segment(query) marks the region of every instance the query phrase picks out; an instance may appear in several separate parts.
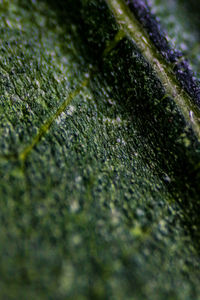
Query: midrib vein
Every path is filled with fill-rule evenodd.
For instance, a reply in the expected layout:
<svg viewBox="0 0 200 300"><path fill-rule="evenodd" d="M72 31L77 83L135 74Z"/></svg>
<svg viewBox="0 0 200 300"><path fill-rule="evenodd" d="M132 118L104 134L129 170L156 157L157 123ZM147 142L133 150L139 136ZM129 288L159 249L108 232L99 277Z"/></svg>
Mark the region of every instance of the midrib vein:
<svg viewBox="0 0 200 300"><path fill-rule="evenodd" d="M156 51L155 47L152 43L148 36L138 21L135 17L130 11L123 0L105 0L113 14L118 24L121 31L124 31L125 35L136 44L138 48L141 52L144 57L150 64L163 85L165 89L166 94L173 98L183 115L186 121L193 129L199 141L200 141L200 111L192 101L191 97L187 93L180 85L172 69L168 63L164 61L160 54Z"/></svg>

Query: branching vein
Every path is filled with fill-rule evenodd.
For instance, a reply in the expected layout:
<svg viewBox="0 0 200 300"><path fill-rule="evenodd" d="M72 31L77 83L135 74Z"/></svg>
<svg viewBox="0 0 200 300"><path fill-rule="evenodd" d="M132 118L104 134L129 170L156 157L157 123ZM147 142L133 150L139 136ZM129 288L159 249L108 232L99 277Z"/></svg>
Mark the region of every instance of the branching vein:
<svg viewBox="0 0 200 300"><path fill-rule="evenodd" d="M80 92L83 87L87 86L89 78L88 80L88 78L84 80L78 88L70 93L66 99L60 106L54 114L47 120L45 122L40 128L37 134L33 139L32 141L24 150L19 156L19 158L21 161L25 161L27 157L34 147L38 144L41 139L49 129L50 128L52 124L66 108L70 103Z"/></svg>

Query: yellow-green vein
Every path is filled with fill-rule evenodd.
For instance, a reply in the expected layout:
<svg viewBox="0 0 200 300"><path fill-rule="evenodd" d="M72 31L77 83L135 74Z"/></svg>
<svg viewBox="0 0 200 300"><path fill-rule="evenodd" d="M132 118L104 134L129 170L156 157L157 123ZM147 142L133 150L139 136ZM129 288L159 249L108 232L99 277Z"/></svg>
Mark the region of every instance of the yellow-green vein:
<svg viewBox="0 0 200 300"><path fill-rule="evenodd" d="M52 124L58 117L66 108L70 103L80 92L83 87L87 86L89 79L90 78L86 78L80 85L77 89L71 92L66 99L59 107L55 113L48 119L45 122L40 128L38 132L29 145L24 149L22 153L20 153L19 158L21 161L25 161L27 157L32 150L38 143L41 139L44 134L48 131Z"/></svg>

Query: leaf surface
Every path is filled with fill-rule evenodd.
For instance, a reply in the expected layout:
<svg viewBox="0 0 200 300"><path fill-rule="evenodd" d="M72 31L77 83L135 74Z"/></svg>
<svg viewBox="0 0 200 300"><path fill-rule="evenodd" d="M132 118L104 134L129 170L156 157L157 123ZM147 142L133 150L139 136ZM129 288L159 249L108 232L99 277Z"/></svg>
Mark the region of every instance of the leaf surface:
<svg viewBox="0 0 200 300"><path fill-rule="evenodd" d="M156 299L188 299L199 299L199 227L199 142L174 100L166 95L165 90L151 66L143 57L135 44L126 37L120 34L118 24L104 1L17 1L0 2L1 17L0 22L1 39L0 54L0 196L1 202L0 229L0 294L2 299ZM162 6L170 13L171 6L166 7L160 2L154 0L153 5L158 15ZM176 36L176 29L183 26L177 17L170 34Z"/></svg>

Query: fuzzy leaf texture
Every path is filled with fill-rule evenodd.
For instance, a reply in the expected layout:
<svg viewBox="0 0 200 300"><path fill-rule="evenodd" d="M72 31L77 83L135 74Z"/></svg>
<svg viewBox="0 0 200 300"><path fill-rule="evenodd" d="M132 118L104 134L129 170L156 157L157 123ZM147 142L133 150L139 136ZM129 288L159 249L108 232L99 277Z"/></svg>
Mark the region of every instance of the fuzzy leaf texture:
<svg viewBox="0 0 200 300"><path fill-rule="evenodd" d="M176 0L126 1L118 0L49 0L6 0L0 2L0 226L0 299L71 299L184 300L200 299L200 271L199 266L200 240L200 150L198 130L199 102L199 87L198 74L200 70L199 47L200 43L199 26L200 7L196 1ZM135 21L142 33L140 41L148 39L148 47L159 61L161 67L166 65L167 77L163 77L162 69L155 69L155 64L132 36L119 21L111 6L114 2L123 4L125 8L121 15ZM143 7L148 7L143 18Z"/></svg>

